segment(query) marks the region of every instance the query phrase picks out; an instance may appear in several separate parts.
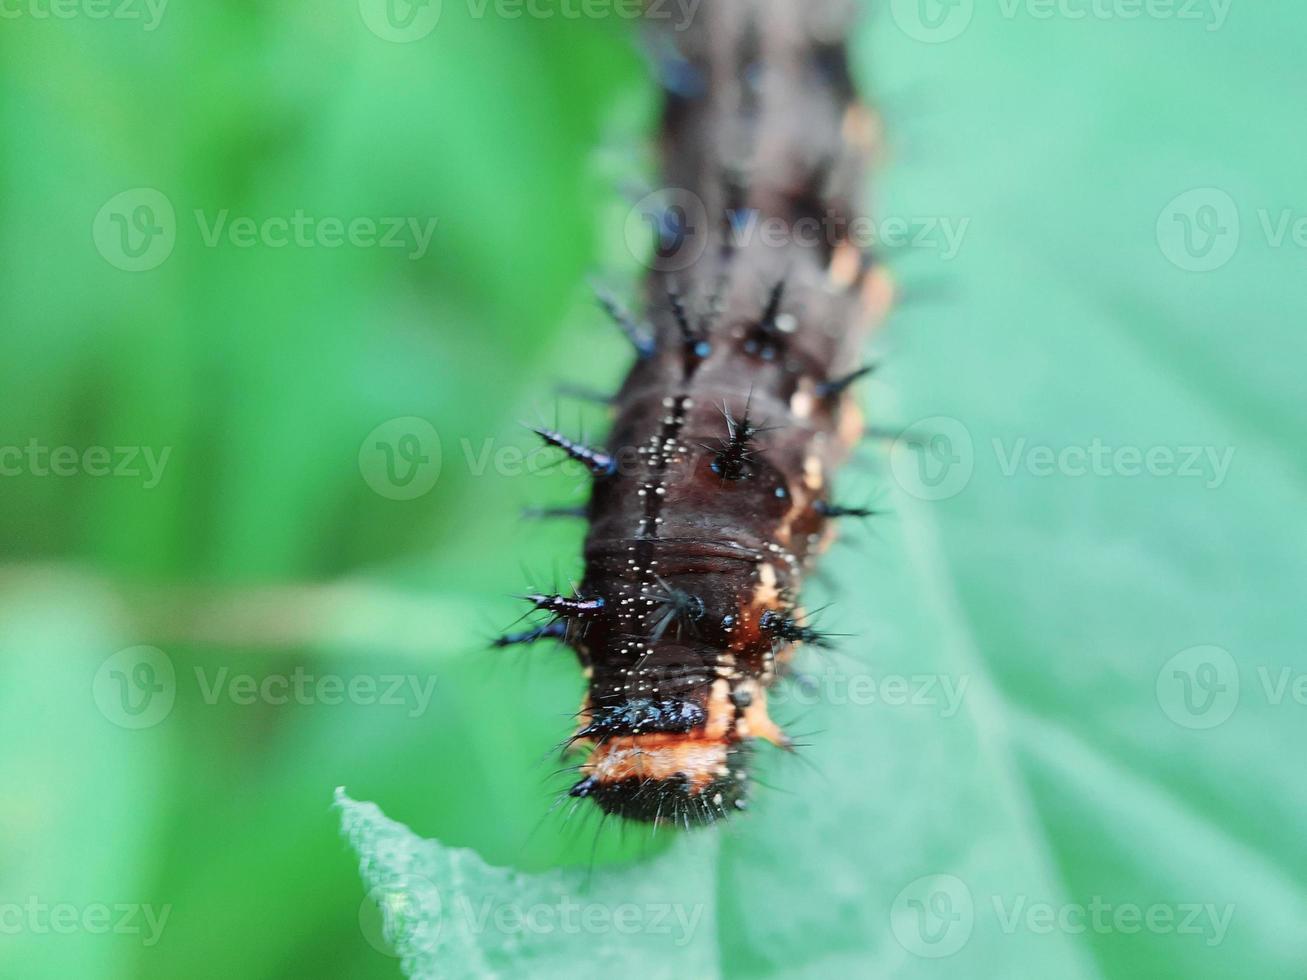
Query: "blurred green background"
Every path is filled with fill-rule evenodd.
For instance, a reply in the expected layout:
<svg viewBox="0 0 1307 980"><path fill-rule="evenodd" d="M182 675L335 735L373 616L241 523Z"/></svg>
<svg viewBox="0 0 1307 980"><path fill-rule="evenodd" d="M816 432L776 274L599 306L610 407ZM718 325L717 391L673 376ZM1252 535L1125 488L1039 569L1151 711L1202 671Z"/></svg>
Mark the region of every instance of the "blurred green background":
<svg viewBox="0 0 1307 980"><path fill-rule="evenodd" d="M783 698L776 713L811 744L803 761L765 755L756 810L689 854L545 815L559 786L550 753L579 697L578 669L557 650L488 655L483 643L521 612L511 594L576 577L580 527L523 523L521 506L581 499L577 478L539 470L519 421L542 418L601 435L601 419L553 393L561 379L602 387L620 379L628 356L582 285L594 273L632 292L640 270L623 237L631 190L644 180L656 95L621 8L541 3L533 15L449 0L396 20L372 3L15 3L0 18L0 317L0 975L7 977L396 977L400 966L370 942L358 869L330 803L339 784L426 836L532 872L593 862L600 895L624 857L712 909L690 948L722 976L1307 977L1305 704L1303 362L1307 285L1301 92L1307 12L1291 4L894 1L868 12L855 41L855 71L887 130L872 189L880 228L904 300L876 343L885 367L867 392L873 422L943 435L924 451L870 446L840 485L846 498L878 500L892 516L846 535L808 604L834 603L823 624L857 636L814 666L820 696ZM549 937L574 974L626 937L611 933ZM643 973L686 975L685 947L653 943ZM935 694L895 704L894 679L933 679Z"/></svg>

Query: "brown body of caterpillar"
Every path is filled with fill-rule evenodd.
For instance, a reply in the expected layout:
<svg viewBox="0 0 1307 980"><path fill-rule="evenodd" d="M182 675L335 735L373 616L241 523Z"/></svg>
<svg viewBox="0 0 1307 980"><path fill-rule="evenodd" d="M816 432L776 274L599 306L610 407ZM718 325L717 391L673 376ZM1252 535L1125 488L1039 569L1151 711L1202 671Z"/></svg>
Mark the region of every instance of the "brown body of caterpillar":
<svg viewBox="0 0 1307 980"><path fill-rule="evenodd" d="M859 371L864 324L889 306L887 280L846 237L871 140L871 117L855 103L843 49L848 5L834 0L744 0L704 4L691 29L671 39L665 69L682 83L668 88L661 151L672 204L655 224L661 231L647 287L647 324L623 323L641 355L614 401L616 419L605 451L588 450L551 433L542 434L594 471L583 581L576 597L535 597L556 616L554 633L575 648L590 682L574 744L590 749L572 793L628 819L684 824L711 822L745 806L748 744L758 738L785 747L789 741L767 714L767 691L786 667L796 644L822 640L804 621L798 598L804 574L830 538L829 517L850 511L830 503L830 476L862 433L862 420L847 390Z"/></svg>
<svg viewBox="0 0 1307 980"><path fill-rule="evenodd" d="M582 594L604 596L604 612L583 622L573 641L591 675L580 738L594 743L575 794L591 796L606 810L637 819L710 819L742 804L747 769L741 746L753 737L786 746L786 738L767 716L766 691L783 669L793 646L786 630L798 630L795 601L807 559L822 546L824 520L815 504L824 499L824 474L839 451L828 432L793 426L793 410L777 405L771 418L787 419L786 429L773 430L735 479L723 477L722 412L716 399L721 393L705 379L703 389L691 382L687 392L658 402L654 426L634 467L597 481ZM768 401L742 392L734 396L752 412L766 410ZM626 410L637 428L650 408L636 401ZM722 359L729 362L731 345L722 343Z"/></svg>

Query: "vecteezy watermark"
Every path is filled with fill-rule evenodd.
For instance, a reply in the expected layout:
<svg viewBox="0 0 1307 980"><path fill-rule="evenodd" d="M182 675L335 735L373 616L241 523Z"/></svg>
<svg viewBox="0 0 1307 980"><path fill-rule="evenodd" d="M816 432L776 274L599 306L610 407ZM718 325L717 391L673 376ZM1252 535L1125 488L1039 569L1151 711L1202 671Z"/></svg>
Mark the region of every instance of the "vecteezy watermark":
<svg viewBox="0 0 1307 980"><path fill-rule="evenodd" d="M249 249L318 248L332 250L341 248L399 250L408 260L420 260L428 253L439 219L434 217L396 216L315 216L297 208L286 214L258 216L234 215L228 208L209 211L194 208L192 214L202 247ZM147 272L163 264L173 252L180 230L172 201L157 188L141 187L118 193L103 205L93 221L93 241L101 256L114 267L131 272Z"/></svg>
<svg viewBox="0 0 1307 980"><path fill-rule="evenodd" d="M1025 16L1034 20L1093 21L1172 21L1201 26L1208 32L1220 30L1226 22L1233 0L997 0L1000 16L1010 20Z"/></svg>
<svg viewBox="0 0 1307 980"><path fill-rule="evenodd" d="M940 718L953 718L959 711L970 682L969 675L925 674L904 675L888 674L879 677L868 674L848 674L833 670L824 670L818 673L797 674L791 683L779 685L769 693L768 698L773 705L794 704L804 706L823 704L860 707L877 706L892 708L928 708L938 712Z"/></svg>
<svg viewBox="0 0 1307 980"><path fill-rule="evenodd" d="M1234 714L1240 699L1240 679L1238 667L1231 654L1220 646L1204 645L1189 648L1174 655L1162 666L1157 675L1155 686L1157 700L1163 712L1175 723L1189 729L1202 730L1214 728L1224 723Z"/></svg>
<svg viewBox="0 0 1307 980"><path fill-rule="evenodd" d="M623 227L623 235L628 252L638 261L664 272L682 271L697 262L707 248L709 223L706 206L698 195L684 188L665 188L647 194L634 204L628 212Z"/></svg>
<svg viewBox="0 0 1307 980"><path fill-rule="evenodd" d="M487 898L476 901L461 892L445 904L436 885L419 875L400 875L372 889L359 908L359 922L366 940L377 950L391 957L434 953L446 928L471 937L490 935L521 939L533 936L666 936L672 944L681 948L692 941L706 909L702 904L624 902L615 904L577 899L567 893L545 902L507 901Z"/></svg>
<svg viewBox="0 0 1307 980"><path fill-rule="evenodd" d="M100 711L110 722L127 729L141 729L153 727L163 721L172 711L176 697L176 673L172 660L161 650L153 646L138 645L121 650L106 658L95 675L92 686L93 698Z"/></svg>
<svg viewBox="0 0 1307 980"><path fill-rule="evenodd" d="M1238 205L1228 193L1217 188L1208 187L1190 190L1171 200L1163 209L1157 220L1156 235L1162 254L1175 266L1188 272L1210 272L1222 268L1234 258L1241 240L1241 219Z"/></svg>
<svg viewBox="0 0 1307 980"><path fill-rule="evenodd" d="M241 706L260 704L279 706L294 704L303 706L318 705L334 706L348 704L366 707L405 707L410 718L420 717L428 709L437 683L436 676L398 673L353 675L348 677L337 674L312 674L299 665L289 674L276 673L259 676L246 673L232 673L226 666L211 671L197 666L193 671L205 705L214 705L222 701Z"/></svg>
<svg viewBox="0 0 1307 980"><path fill-rule="evenodd" d="M1097 435L1085 442L1059 445L1033 444L1025 437L991 439L991 446L999 475L1008 479L1022 475L1040 478L1157 478L1197 480L1207 489L1219 489L1229 475L1237 447L1188 443L1144 445L1113 445ZM968 486L977 465L976 447L968 428L955 418L936 416L912 424L896 437L890 448L891 473L900 487L919 500L936 501L956 496Z"/></svg>
<svg viewBox="0 0 1307 980"><path fill-rule="evenodd" d="M662 23L676 31L684 31L691 26L704 0L465 0L471 16L476 20L491 16L500 19L514 20L524 18L536 20L562 19L567 20L593 20L618 19L632 21L640 19Z"/></svg>
<svg viewBox="0 0 1307 980"><path fill-rule="evenodd" d="M1164 257L1178 268L1188 272L1209 273L1223 268L1235 258L1242 243L1252 237L1238 202L1227 191L1207 186L1188 191L1169 201L1159 216L1156 229L1158 245ZM1292 208L1260 208L1255 209L1255 235L1270 249L1276 250L1291 247L1307 253L1307 214Z"/></svg>
<svg viewBox="0 0 1307 980"><path fill-rule="evenodd" d="M550 477L556 475L583 480L594 474L584 462L562 454L558 448L547 444L538 444L528 448L512 443L499 444L493 437L486 437L477 442L465 437L459 440L463 460L470 475L479 478L490 472L503 477L515 478L523 476ZM642 459L640 447L616 447L603 452L612 459L613 473L634 472Z"/></svg>
<svg viewBox="0 0 1307 980"><path fill-rule="evenodd" d="M169 0L0 0L0 20L13 19L25 19L34 21L83 19L95 20L140 21L145 32L153 32L160 24Z"/></svg>
<svg viewBox="0 0 1307 980"><path fill-rule="evenodd" d="M359 11L364 23L370 31L382 40L394 43L408 43L420 40L430 34L436 27L441 17L443 5L442 0L359 0Z"/></svg>
<svg viewBox="0 0 1307 980"><path fill-rule="evenodd" d="M478 934L489 931L504 935L655 935L667 935L675 946L682 947L691 942L705 909L703 904L687 905L676 903L620 903L613 905L596 902L581 902L565 895L552 902L539 902L526 905L483 900L474 907L466 895L460 894L454 904Z"/></svg>
<svg viewBox="0 0 1307 980"><path fill-rule="evenodd" d="M147 903L98 903L80 904L65 902L47 902L36 896L30 896L23 902L0 902L0 935L54 935L65 936L77 934L140 936L143 947L152 947L158 943L173 908L171 904L155 905Z"/></svg>
<svg viewBox="0 0 1307 980"><path fill-rule="evenodd" d="M893 901L890 912L891 931L899 943L910 953L923 958L938 959L952 956L964 947L971 937L975 923L975 907L971 891L965 882L952 874L932 874L915 879L902 889Z"/></svg>
<svg viewBox="0 0 1307 980"><path fill-rule="evenodd" d="M1245 684L1238 663L1228 651L1218 646L1204 645L1187 648L1173 656L1160 668L1156 678L1156 694L1159 705L1168 718L1182 727L1198 730L1212 729L1229 720L1244 700L1262 699L1268 708L1307 707L1307 671L1288 665L1258 664L1255 670L1256 684Z"/></svg>
<svg viewBox="0 0 1307 980"><path fill-rule="evenodd" d="M1093 22L1169 21L1200 25L1208 32L1219 30L1225 25L1233 0L997 0L997 13L1003 20L1012 21L1020 18L1038 21ZM890 8L893 20L904 33L915 40L935 44L948 42L961 36L971 24L978 8L974 0L891 0Z"/></svg>
<svg viewBox="0 0 1307 980"><path fill-rule="evenodd" d="M0 445L0 478L24 476L67 478L81 476L90 477L141 480L143 489L152 490L158 486L172 451L172 447L128 446L99 446L77 447L67 445L49 446L33 436L25 445Z"/></svg>
<svg viewBox="0 0 1307 980"><path fill-rule="evenodd" d="M1259 665L1257 672L1261 690L1269 705L1275 707L1288 703L1302 707L1307 707L1307 672L1287 666L1272 668L1266 665Z"/></svg>
<svg viewBox="0 0 1307 980"><path fill-rule="evenodd" d="M1004 478L1022 477L1076 479L1145 478L1195 480L1207 489L1219 489L1231 473L1237 447L1183 443L1147 445L1116 445L1098 436L1061 445L1035 444L1025 437L992 438L992 463L987 453L980 454L968 428L955 417L937 416L920 420L902 430L890 443L889 460L893 477L900 487L916 498L933 502L957 496L968 486L979 463L983 462ZM582 484L598 472L608 475L642 472L648 450L643 445L592 446L583 438L550 433L549 439L526 447L488 435L478 439L462 436L449 462L460 462L470 476L478 479L491 473L505 478L562 476ZM371 432L360 447L359 467L369 487L390 499L411 499L430 491L442 468L441 442L434 428L424 418L406 417L389 421ZM560 450L557 441L570 441L569 451Z"/></svg>
<svg viewBox="0 0 1307 980"><path fill-rule="evenodd" d="M1209 947L1220 945L1227 933L1236 908L1232 903L1192 902L1159 903L1109 902L1101 896L1093 896L1088 903L1032 901L1025 894L1007 898L996 894L991 901L1002 933L1013 934L1022 931L1037 935L1065 934L1128 935L1143 933L1196 938Z"/></svg>
<svg viewBox="0 0 1307 980"><path fill-rule="evenodd" d="M792 223L778 217L763 217L758 209L731 209L727 214L732 245L743 249L756 240L768 248L784 248L792 244L806 248L833 247L845 241L863 250L879 246L895 249L908 248L937 251L942 261L951 261L959 254L971 222L970 217L929 216L915 217L890 216L876 220L865 216L849 217L830 210L822 217L811 216L801 217Z"/></svg>
<svg viewBox="0 0 1307 980"><path fill-rule="evenodd" d="M993 447L1002 475L1011 477L1023 472L1036 477L1132 477L1145 476L1201 480L1207 489L1217 489L1224 483L1235 455L1236 448L1197 445L1110 446L1097 436L1087 444L1056 447L1045 445L1032 445L1024 437L1009 441L994 438Z"/></svg>
<svg viewBox="0 0 1307 980"><path fill-rule="evenodd" d="M915 956L936 959L954 955L968 943L979 923L983 929L995 924L1001 934L1010 935L1025 931L1034 935L1137 934L1171 935L1190 938L1212 947L1224 941L1235 912L1234 904L1207 902L1114 902L1096 894L1087 902L1057 902L1034 900L1027 894L992 894L987 902L976 903L971 886L952 874L932 874L915 879L899 892L890 909L890 930L903 948Z"/></svg>
<svg viewBox="0 0 1307 980"><path fill-rule="evenodd" d="M441 472L442 446L438 432L431 423L420 417L408 416L389 420L374 428L362 441L358 455L358 466L363 479L374 492L390 500L412 500L427 494L435 485Z"/></svg>
<svg viewBox="0 0 1307 980"><path fill-rule="evenodd" d="M809 215L791 222L777 216L765 216L756 208L739 208L726 211L727 243L740 250L757 243L767 248L833 248L847 242L863 251L880 245L895 249L910 248L937 252L942 260L950 261L958 256L972 221L969 217L929 216L851 217L829 209L823 216ZM665 272L682 271L698 260L708 245L709 224L705 202L695 193L683 188L667 188L646 194L629 209L622 230L628 251L635 259Z"/></svg>
<svg viewBox="0 0 1307 980"><path fill-rule="evenodd" d="M225 242L238 249L261 247L276 249L289 247L334 249L346 246L359 249L403 249L405 258L417 261L426 255L439 220L434 217L393 216L317 217L296 208L290 215L274 215L257 219L249 216L232 217L228 208L209 213L197 208L193 214L205 248L217 248Z"/></svg>
<svg viewBox="0 0 1307 980"><path fill-rule="evenodd" d="M928 43L943 43L959 37L971 23L975 12L974 0L891 0L890 9L894 21L902 31L912 39Z"/></svg>
<svg viewBox="0 0 1307 980"><path fill-rule="evenodd" d="M266 705L276 707L350 704L361 707L395 707L404 709L412 719L428 711L437 683L436 676L401 673L358 674L312 673L300 664L288 673L249 674L233 672L227 666L213 668L198 665L193 668L194 681L203 703L211 706L223 702L239 706ZM103 661L92 682L93 699L102 714L113 723L127 729L151 728L165 720L173 709L178 691L178 675L172 659L160 648L140 645L118 651Z"/></svg>
<svg viewBox="0 0 1307 980"><path fill-rule="evenodd" d="M612 20L634 21L639 19L665 24L675 31L684 31L691 25L703 0L460 0L466 6L466 15L475 21L490 17L500 20ZM368 29L383 40L395 43L410 43L428 36L440 22L446 0L359 0L360 15Z"/></svg>
<svg viewBox="0 0 1307 980"><path fill-rule="evenodd" d="M444 909L440 891L429 879L419 875L404 874L393 876L369 890L359 907L358 919L361 931L369 945L385 955L400 958L432 954L438 948L444 922Z"/></svg>
<svg viewBox="0 0 1307 980"><path fill-rule="evenodd" d="M898 485L909 494L922 500L935 501L951 498L962 492L971 480L975 465L975 448L970 432L959 420L943 416L924 418L907 427L895 438L890 450L891 473Z"/></svg>
<svg viewBox="0 0 1307 980"><path fill-rule="evenodd" d="M115 267L127 272L145 272L158 267L171 255L176 243L177 227L175 210L170 200L156 188L140 187L123 191L110 198L100 209L93 221L92 236L95 246L103 258Z"/></svg>

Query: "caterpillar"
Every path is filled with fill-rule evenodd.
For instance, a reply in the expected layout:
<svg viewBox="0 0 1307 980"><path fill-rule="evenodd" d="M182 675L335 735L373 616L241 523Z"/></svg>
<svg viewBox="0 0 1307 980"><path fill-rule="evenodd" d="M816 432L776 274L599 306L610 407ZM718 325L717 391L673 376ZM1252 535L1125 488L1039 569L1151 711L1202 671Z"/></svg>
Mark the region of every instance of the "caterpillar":
<svg viewBox="0 0 1307 980"><path fill-rule="evenodd" d="M809 623L798 598L805 575L832 538L834 521L871 512L832 500L830 477L863 434L863 419L849 389L871 369L859 360L867 327L889 305L888 277L849 237L873 140L873 116L856 99L845 47L855 5L837 0L708 0L685 29L662 37L657 61L664 94L658 150L669 202L654 214L643 318L602 293L599 301L633 344L636 361L611 403L613 424L606 448L589 447L552 428L536 429L545 443L586 467L593 479L589 503L574 515L588 519L583 580L570 594L532 594L526 599L548 617L541 625L499 639L500 647L554 639L574 649L589 685L570 744L588 753L569 794L628 820L685 826L715 822L748 807L750 745L760 739L784 748L792 742L769 717L766 696L801 644L826 644L829 639ZM741 235L743 225L763 222L774 234Z"/></svg>

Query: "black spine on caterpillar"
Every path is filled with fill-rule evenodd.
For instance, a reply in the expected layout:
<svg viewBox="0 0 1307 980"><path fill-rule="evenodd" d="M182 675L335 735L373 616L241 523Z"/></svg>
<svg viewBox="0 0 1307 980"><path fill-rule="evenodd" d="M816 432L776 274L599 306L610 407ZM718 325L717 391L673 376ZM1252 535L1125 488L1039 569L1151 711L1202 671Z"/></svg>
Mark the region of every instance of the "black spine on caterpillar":
<svg viewBox="0 0 1307 980"><path fill-rule="evenodd" d="M688 29L659 35L654 44L666 93L660 144L667 210L654 224L644 320L601 292L600 301L637 350L635 364L611 403L615 420L606 452L588 448L550 430L537 430L544 440L585 465L593 475L583 581L575 596L531 596L531 601L551 615L547 636L567 639L588 670L589 688L572 742L590 751L571 794L626 818L686 825L712 822L746 805L748 744L759 738L786 747L790 742L768 716L766 693L799 644L827 644L830 637L804 624L797 596L831 518L871 513L828 503L833 472L861 434L861 419L848 389L868 371L858 361L866 322L883 304L884 284L849 237L873 129L870 115L856 102L846 63L845 40L854 5L843 0L772 0L766 3L714 3L699 7ZM528 632L505 643L545 638Z"/></svg>

